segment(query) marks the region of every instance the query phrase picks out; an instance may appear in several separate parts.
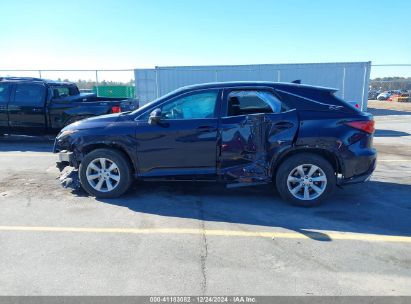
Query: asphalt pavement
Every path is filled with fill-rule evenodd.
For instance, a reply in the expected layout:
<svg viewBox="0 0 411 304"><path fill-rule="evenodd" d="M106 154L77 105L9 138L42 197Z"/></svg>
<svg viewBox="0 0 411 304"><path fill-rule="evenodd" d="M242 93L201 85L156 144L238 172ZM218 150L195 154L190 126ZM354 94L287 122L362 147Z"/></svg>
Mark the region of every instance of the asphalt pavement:
<svg viewBox="0 0 411 304"><path fill-rule="evenodd" d="M281 201L271 185L237 189L227 189L221 185L210 183L136 183L128 194L118 199L99 200L60 187L50 139L13 136L0 139L0 295L316 295L411 295L411 114L406 112L389 111L376 113L377 130L374 142L379 154L376 172L368 183L339 188L326 203L316 208L300 208L291 206Z"/></svg>

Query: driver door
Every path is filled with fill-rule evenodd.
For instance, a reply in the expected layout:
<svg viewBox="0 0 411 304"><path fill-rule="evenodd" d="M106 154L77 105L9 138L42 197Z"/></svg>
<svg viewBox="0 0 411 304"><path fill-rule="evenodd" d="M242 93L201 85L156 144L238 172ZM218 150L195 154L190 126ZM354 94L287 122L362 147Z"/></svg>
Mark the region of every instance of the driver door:
<svg viewBox="0 0 411 304"><path fill-rule="evenodd" d="M137 151L139 166L139 174L146 177L163 176L185 176L190 175L194 176L215 175L216 171L218 118L217 111L219 107L221 91L217 90L203 90L184 94L166 101L156 109L161 109L161 120L155 124L148 124L148 115L144 115L138 122L136 137L138 144Z"/></svg>

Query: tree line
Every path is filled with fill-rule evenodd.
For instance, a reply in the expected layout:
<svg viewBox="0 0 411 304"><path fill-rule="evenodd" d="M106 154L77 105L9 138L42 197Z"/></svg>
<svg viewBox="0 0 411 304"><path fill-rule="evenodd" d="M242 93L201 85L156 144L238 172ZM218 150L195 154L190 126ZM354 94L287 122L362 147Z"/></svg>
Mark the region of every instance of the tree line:
<svg viewBox="0 0 411 304"><path fill-rule="evenodd" d="M74 81L77 85L79 89L84 90L90 90L97 86L97 82L94 80L84 80L80 79L76 81ZM127 82L113 81L109 81L103 80L98 82L99 87L100 86L134 86L134 81L132 78L131 80ZM63 79L63 80L59 78L58 81L70 82L74 82L67 79Z"/></svg>
<svg viewBox="0 0 411 304"><path fill-rule="evenodd" d="M384 77L380 78L377 78L370 80L370 89L375 90L379 90L383 91L390 90L411 90L411 77Z"/></svg>

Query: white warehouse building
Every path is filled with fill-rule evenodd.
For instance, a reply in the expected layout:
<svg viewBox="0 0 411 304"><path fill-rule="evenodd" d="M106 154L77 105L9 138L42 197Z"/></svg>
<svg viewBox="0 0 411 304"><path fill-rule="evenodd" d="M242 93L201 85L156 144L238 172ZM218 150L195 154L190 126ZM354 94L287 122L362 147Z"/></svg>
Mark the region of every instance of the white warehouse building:
<svg viewBox="0 0 411 304"><path fill-rule="evenodd" d="M306 84L334 88L338 89L337 96L349 102L355 102L361 105L361 109L365 110L367 106L367 99L371 66L371 62L344 62L340 63L321 63L299 64L273 64L251 65L204 66L159 67L152 69L135 69L135 80L136 96L141 105L153 100L171 91L186 85L214 82L241 81L258 81L291 82L295 80L301 80L301 84Z"/></svg>

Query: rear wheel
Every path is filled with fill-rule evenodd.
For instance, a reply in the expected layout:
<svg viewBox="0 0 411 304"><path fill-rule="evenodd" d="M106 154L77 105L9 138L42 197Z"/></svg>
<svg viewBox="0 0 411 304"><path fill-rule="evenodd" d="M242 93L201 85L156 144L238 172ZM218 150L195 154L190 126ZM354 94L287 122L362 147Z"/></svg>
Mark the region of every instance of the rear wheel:
<svg viewBox="0 0 411 304"><path fill-rule="evenodd" d="M91 152L85 156L80 165L79 171L81 184L84 190L93 196L100 198L114 198L120 196L128 190L132 180L130 164L124 154L115 150L105 149L98 149Z"/></svg>
<svg viewBox="0 0 411 304"><path fill-rule="evenodd" d="M329 162L320 156L313 154L298 154L287 158L279 167L276 176L276 187L281 197L285 200L295 205L302 206L313 206L317 205L329 195L334 190L336 182L336 177L334 169Z"/></svg>

